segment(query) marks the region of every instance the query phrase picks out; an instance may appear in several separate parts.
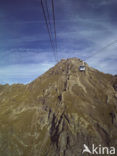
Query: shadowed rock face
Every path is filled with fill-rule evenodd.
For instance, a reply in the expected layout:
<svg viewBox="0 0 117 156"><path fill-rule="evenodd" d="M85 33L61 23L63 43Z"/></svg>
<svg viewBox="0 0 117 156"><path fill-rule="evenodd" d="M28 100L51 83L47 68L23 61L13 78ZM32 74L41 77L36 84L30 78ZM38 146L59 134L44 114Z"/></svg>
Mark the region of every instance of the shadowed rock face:
<svg viewBox="0 0 117 156"><path fill-rule="evenodd" d="M0 85L0 156L82 156L83 143L90 147L92 144L106 146L113 146L117 147L117 93L115 85L116 80L117 80L114 76L100 72L90 67L86 63L86 72L79 72L79 66L82 65L82 61L78 59L75 58L71 59L63 60L44 74L35 80L31 83L26 85L17 84L9 86L10 85Z"/></svg>

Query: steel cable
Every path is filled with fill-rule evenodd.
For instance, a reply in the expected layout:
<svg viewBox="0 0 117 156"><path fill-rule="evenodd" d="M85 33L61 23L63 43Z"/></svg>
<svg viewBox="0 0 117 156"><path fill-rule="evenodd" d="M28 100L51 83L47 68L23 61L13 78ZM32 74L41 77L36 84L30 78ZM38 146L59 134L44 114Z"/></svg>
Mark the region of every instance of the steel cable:
<svg viewBox="0 0 117 156"><path fill-rule="evenodd" d="M51 25L49 12L47 0L45 1L45 5L46 9L45 10L43 0L41 0L41 4L43 12L46 25L49 36L50 41L54 54L55 59L58 63L57 51L56 46L56 40L54 43L55 38L54 40L53 38L52 32L51 27L52 29ZM52 19L55 21L55 18ZM46 15L47 12L47 17ZM54 32L55 34L55 29Z"/></svg>

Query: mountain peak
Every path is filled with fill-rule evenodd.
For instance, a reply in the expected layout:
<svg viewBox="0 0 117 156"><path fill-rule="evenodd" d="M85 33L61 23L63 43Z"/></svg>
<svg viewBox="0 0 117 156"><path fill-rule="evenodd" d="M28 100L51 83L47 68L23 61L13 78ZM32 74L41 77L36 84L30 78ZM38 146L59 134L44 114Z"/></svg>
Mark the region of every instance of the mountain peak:
<svg viewBox="0 0 117 156"><path fill-rule="evenodd" d="M70 58L72 59L62 60L52 68L41 76L29 84L25 85L16 85L0 87L0 103L1 107L0 112L0 126L1 124L0 134L1 138L0 147L5 147L0 149L0 155L4 155L7 156L9 153L13 155L38 156L44 155L51 156L70 156L81 155L83 146L85 144L91 146L92 144L106 146L108 147L112 145L116 147L117 143L115 138L117 138L116 130L117 110L117 102L116 81L116 77L111 75L100 72L90 67L85 63L79 59L75 58ZM85 65L86 69L85 71L80 71L78 67Z"/></svg>

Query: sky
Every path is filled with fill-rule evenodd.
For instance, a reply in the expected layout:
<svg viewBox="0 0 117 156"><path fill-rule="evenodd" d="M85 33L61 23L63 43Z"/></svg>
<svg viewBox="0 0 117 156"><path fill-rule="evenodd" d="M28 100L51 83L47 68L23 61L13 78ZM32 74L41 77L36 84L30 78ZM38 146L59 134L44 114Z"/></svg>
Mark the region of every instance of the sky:
<svg viewBox="0 0 117 156"><path fill-rule="evenodd" d="M58 60L65 58L77 57L87 62L91 66L103 72L113 74L117 74L117 0L54 0L55 6L56 27L57 37L57 48ZM49 39L48 33L46 27L42 10L40 0L21 0L23 1L15 0L0 0L0 83L3 84L7 83L11 84L16 83L29 83L43 73L56 64L56 62L52 48ZM48 0L49 6L50 6L52 0ZM50 16L51 14L51 8L50 11Z"/></svg>

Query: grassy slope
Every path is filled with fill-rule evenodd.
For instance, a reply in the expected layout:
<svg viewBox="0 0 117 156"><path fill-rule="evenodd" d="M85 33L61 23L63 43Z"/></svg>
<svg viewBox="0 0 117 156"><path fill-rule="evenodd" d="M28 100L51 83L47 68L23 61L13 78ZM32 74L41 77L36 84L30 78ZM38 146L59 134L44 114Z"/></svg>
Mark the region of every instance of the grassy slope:
<svg viewBox="0 0 117 156"><path fill-rule="evenodd" d="M79 72L78 68L81 63L80 60L74 59L70 59L66 61L62 61L54 67L40 77L35 80L31 83L27 85L22 85L18 84L9 86L10 85L0 86L0 151L0 155L5 156L26 156L57 155L57 150L62 156L63 152L67 155L71 152L73 156L77 153L81 153L81 147L84 142L94 142L98 144L116 144L117 135L116 134L116 121L117 101L115 97L115 91L112 86L113 75L105 74L91 68L87 65L87 69L85 73ZM77 143L80 141L82 143Z"/></svg>

